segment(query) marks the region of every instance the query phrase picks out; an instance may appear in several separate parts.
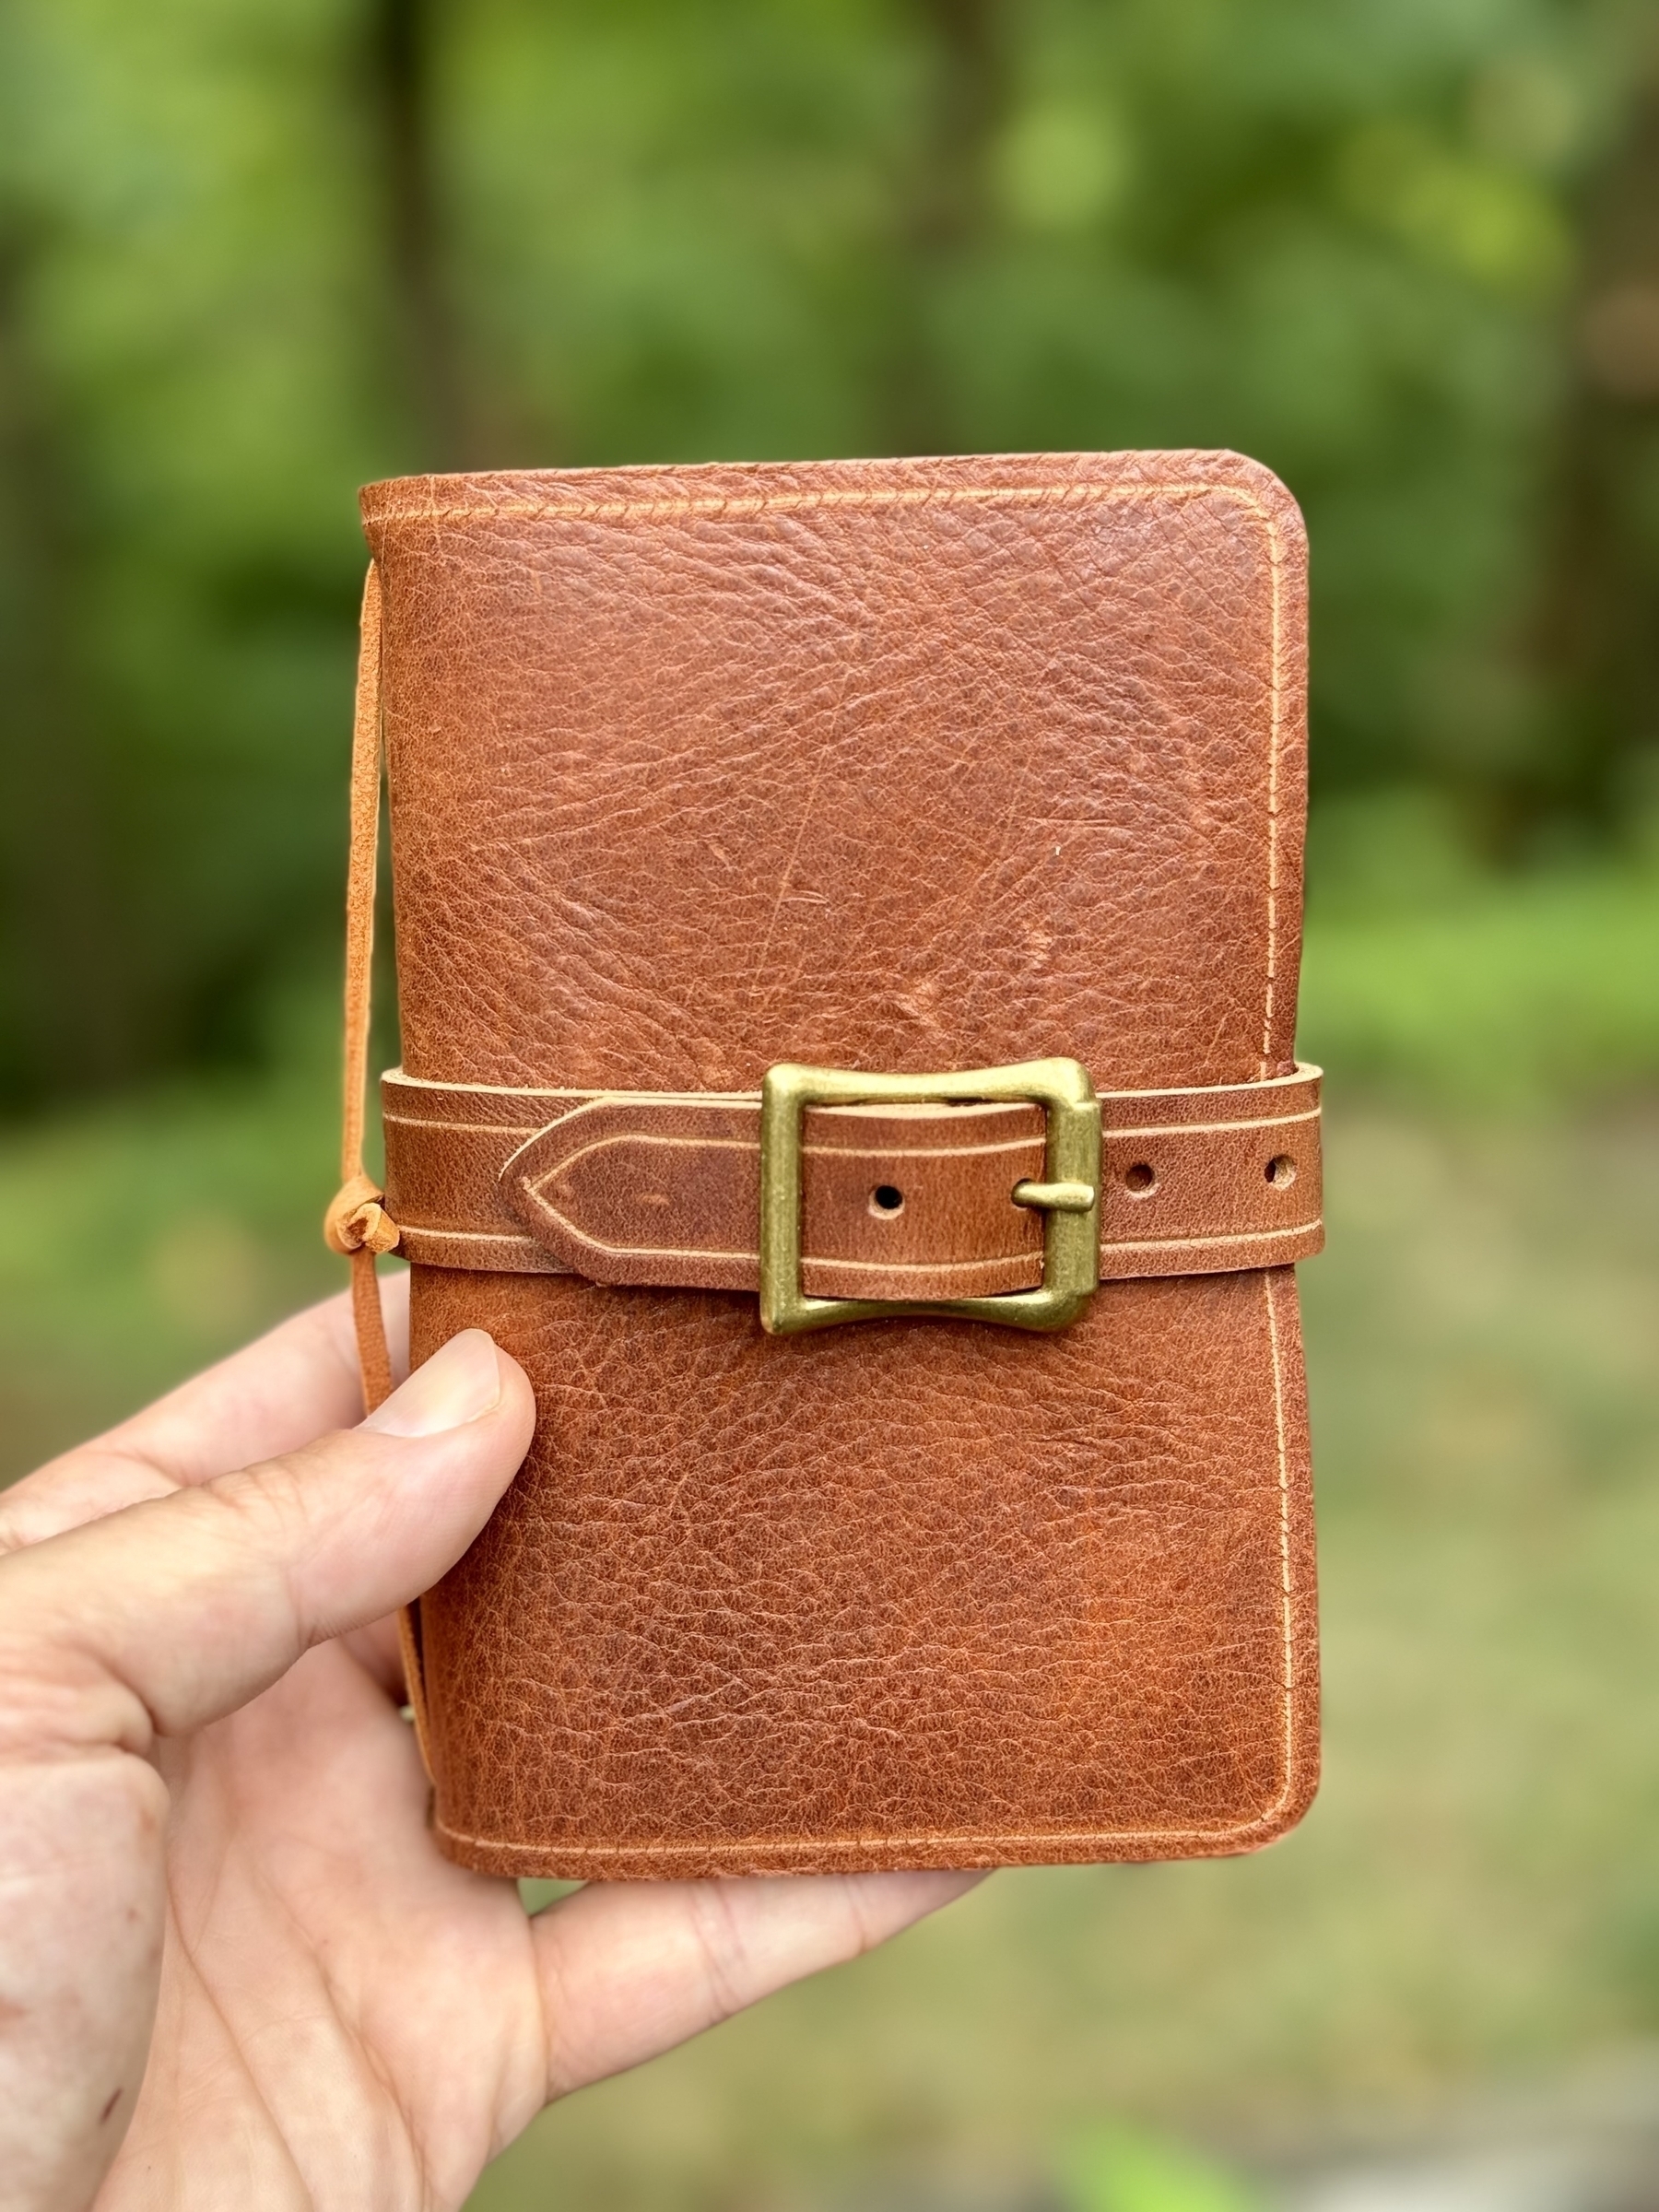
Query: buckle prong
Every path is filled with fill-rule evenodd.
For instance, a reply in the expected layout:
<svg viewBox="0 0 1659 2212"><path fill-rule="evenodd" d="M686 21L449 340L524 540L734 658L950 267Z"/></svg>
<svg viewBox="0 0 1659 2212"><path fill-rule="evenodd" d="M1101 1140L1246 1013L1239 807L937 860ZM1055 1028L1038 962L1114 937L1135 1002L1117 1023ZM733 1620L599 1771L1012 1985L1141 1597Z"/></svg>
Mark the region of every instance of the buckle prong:
<svg viewBox="0 0 1659 2212"><path fill-rule="evenodd" d="M935 1075L893 1076L779 1064L763 1078L760 1135L759 1318L768 1334L793 1334L848 1321L905 1315L949 1316L1047 1332L1065 1326L1079 1314L1099 1282L1100 1107L1089 1077L1079 1062L1058 1057L1002 1067ZM1045 1176L1017 1184L1012 1201L1045 1214L1042 1283L1036 1289L947 1300L902 1300L810 1298L801 1288L804 1116L808 1105L976 1101L1037 1103L1046 1109Z"/></svg>
<svg viewBox="0 0 1659 2212"><path fill-rule="evenodd" d="M1016 1184L1011 1194L1013 1204L1021 1207L1039 1210L1087 1214L1095 1208L1098 1194L1093 1184L1078 1182L1042 1182L1026 1179Z"/></svg>

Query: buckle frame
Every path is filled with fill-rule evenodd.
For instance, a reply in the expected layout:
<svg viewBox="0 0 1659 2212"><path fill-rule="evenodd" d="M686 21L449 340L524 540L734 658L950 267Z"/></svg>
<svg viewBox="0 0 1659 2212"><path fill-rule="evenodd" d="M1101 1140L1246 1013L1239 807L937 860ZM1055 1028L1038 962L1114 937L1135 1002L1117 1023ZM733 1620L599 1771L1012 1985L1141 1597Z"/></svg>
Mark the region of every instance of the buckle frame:
<svg viewBox="0 0 1659 2212"><path fill-rule="evenodd" d="M1076 1059L1051 1058L1000 1067L930 1075L881 1075L778 1063L762 1079L760 1121L759 1321L768 1335L792 1335L845 1322L907 1315L949 1316L1045 1332L1063 1328L1077 1317L1099 1285L1100 1109L1089 1076ZM1046 1110L1044 1180L1016 1185L1015 1203L1041 1209L1045 1214L1043 1278L1036 1289L943 1300L826 1299L808 1297L801 1288L804 1116L807 1105L979 1100L1041 1103Z"/></svg>

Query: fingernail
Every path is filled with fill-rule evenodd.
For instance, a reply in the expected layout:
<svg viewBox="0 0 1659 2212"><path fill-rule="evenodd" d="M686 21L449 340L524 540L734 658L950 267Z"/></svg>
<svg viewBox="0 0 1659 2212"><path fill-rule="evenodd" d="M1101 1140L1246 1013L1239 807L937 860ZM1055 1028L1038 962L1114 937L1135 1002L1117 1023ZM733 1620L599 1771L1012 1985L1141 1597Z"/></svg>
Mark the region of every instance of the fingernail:
<svg viewBox="0 0 1659 2212"><path fill-rule="evenodd" d="M492 1410L500 1398L500 1371L493 1341L485 1331L474 1328L461 1333L438 1350L361 1424L366 1429L406 1438L429 1436L455 1429Z"/></svg>

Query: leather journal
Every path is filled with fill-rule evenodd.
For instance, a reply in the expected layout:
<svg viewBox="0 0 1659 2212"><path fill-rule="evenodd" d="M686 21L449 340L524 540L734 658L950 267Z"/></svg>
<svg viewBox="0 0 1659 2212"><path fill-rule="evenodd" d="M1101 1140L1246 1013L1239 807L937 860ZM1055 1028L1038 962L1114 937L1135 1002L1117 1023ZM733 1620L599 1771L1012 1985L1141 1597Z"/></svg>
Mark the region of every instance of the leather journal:
<svg viewBox="0 0 1659 2212"><path fill-rule="evenodd" d="M1296 505L1269 472L1230 453L1171 453L481 475L390 481L362 495L371 550L354 773L346 1176L328 1234L350 1253L370 1395L388 1387L372 1255L395 1249L412 1265L412 1358L481 1325L528 1371L539 1405L534 1447L491 1523L406 1621L406 1664L444 1852L492 1873L613 1878L1202 1856L1254 1848L1297 1821L1317 1777L1316 1626L1305 1396L1293 1263L1321 1244L1318 1073L1294 1060L1305 774L1305 543ZM382 750L390 817L402 1064L382 1078L385 1186L362 1173L362 1075Z"/></svg>

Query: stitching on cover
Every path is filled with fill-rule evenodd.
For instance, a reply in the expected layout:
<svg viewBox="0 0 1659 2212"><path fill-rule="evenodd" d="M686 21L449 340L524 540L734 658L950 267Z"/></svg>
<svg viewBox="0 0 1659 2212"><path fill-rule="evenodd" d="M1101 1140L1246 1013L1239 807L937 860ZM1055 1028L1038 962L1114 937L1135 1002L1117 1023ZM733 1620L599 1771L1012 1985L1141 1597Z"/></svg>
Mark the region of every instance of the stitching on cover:
<svg viewBox="0 0 1659 2212"><path fill-rule="evenodd" d="M1279 775L1282 737L1283 683L1282 678L1282 576L1283 548L1276 523L1267 518L1268 554L1272 582L1269 595L1271 643L1270 655L1270 725L1267 809L1268 817L1267 931L1264 1020L1260 1075L1268 1077L1277 982L1279 867Z"/></svg>
<svg viewBox="0 0 1659 2212"><path fill-rule="evenodd" d="M1025 1831L954 1831L921 1830L904 1834L832 1839L762 1839L741 1843L629 1843L617 1846L526 1845L481 1837L435 1819L436 1831L456 1843L508 1857L556 1855L565 1863L594 1862L614 1865L618 1859L660 1859L676 1855L700 1861L752 1860L798 1851L812 1859L868 1850L912 1850L938 1846L994 1852L1000 1849L1116 1843L1161 1843L1192 1841L1228 1846L1245 1840L1268 1818L1262 1815L1239 1827L1177 1830L1112 1830L1104 1828ZM966 1862L994 1869L998 1861Z"/></svg>
<svg viewBox="0 0 1659 2212"><path fill-rule="evenodd" d="M374 520L404 524L455 521L554 520L647 523L688 518L744 519L767 512L801 512L830 508L921 507L932 504L979 503L1065 507L1153 498L1194 498L1220 492L1267 514L1258 497L1241 484L1199 481L1132 484L1091 482L1044 486L978 485L891 487L649 500L573 500L509 499L498 502L385 507Z"/></svg>
<svg viewBox="0 0 1659 2212"><path fill-rule="evenodd" d="M1293 1606L1290 1549L1288 1457L1285 1430L1282 1359L1276 1298L1277 1275L1268 1271L1263 1277L1270 1349L1276 1422L1276 1447L1278 1471L1283 1654L1284 1781L1277 1797L1252 1826L1271 1825L1289 1801L1296 1781L1296 1724L1293 1648Z"/></svg>

